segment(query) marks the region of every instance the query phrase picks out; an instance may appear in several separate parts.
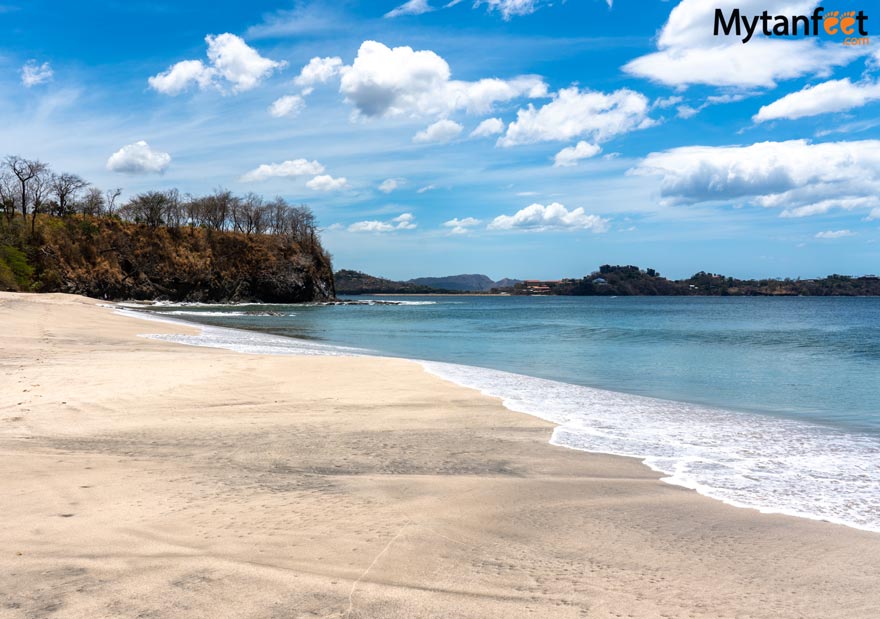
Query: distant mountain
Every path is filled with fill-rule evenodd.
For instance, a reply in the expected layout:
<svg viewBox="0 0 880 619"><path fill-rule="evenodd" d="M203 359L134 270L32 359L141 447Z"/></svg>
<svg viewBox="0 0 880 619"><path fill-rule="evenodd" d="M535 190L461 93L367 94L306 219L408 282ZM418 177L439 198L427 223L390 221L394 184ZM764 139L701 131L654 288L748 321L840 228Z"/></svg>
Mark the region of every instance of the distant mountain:
<svg viewBox="0 0 880 619"><path fill-rule="evenodd" d="M463 274L443 277L425 277L409 280L410 283L429 286L442 289L464 292L487 292L494 288L503 287L511 287L521 281L507 278L498 281L494 281L487 276L482 274Z"/></svg>
<svg viewBox="0 0 880 619"><path fill-rule="evenodd" d="M444 292L434 288L409 282L395 281L373 276L355 270L340 270L335 273L334 277L337 294L344 295L373 294L426 294Z"/></svg>
<svg viewBox="0 0 880 619"><path fill-rule="evenodd" d="M417 278L406 281L396 281L370 275L352 270L340 270L335 275L335 284L337 293L353 295L360 294L422 294L460 292L487 292L494 288L507 287L512 287L521 281L507 278L495 282L485 275L479 274L466 274L442 277L429 277Z"/></svg>
<svg viewBox="0 0 880 619"><path fill-rule="evenodd" d="M506 278L496 281L494 287L499 288L503 288L512 287L518 284L522 283L522 280Z"/></svg>
<svg viewBox="0 0 880 619"><path fill-rule="evenodd" d="M485 275L479 274L463 274L443 277L424 277L409 280L409 283L443 289L457 291L471 291L480 292L487 291L495 286L495 282Z"/></svg>

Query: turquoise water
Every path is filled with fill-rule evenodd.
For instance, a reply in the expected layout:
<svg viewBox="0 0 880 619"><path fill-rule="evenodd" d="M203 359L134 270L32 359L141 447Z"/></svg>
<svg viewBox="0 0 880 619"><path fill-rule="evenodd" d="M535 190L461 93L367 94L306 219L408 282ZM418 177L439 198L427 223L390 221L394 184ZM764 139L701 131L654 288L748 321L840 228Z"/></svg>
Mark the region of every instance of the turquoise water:
<svg viewBox="0 0 880 619"><path fill-rule="evenodd" d="M215 326L245 329L312 343L317 351L352 346L361 352L428 360L428 371L503 398L508 406L560 423L552 442L575 448L641 457L672 481L738 505L831 520L880 531L880 298L457 297L358 297L402 304L286 306L154 306L153 312ZM245 344L246 336L210 329L204 334L214 345L268 353L292 345L281 338L264 336Z"/></svg>

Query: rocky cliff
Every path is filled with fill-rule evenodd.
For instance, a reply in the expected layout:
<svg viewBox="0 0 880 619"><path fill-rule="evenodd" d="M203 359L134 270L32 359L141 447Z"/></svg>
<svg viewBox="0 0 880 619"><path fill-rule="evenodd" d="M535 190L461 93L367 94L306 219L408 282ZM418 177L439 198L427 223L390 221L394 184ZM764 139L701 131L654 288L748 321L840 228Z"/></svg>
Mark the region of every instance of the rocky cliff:
<svg viewBox="0 0 880 619"><path fill-rule="evenodd" d="M76 216L63 218L46 217L39 222L36 232L20 250L25 255L32 270L30 285L18 288L49 292L67 292L108 299L164 299L174 301L226 302L256 301L289 303L333 299L335 292L330 258L315 237L298 242L285 235L248 234L191 227L152 227L111 218Z"/></svg>

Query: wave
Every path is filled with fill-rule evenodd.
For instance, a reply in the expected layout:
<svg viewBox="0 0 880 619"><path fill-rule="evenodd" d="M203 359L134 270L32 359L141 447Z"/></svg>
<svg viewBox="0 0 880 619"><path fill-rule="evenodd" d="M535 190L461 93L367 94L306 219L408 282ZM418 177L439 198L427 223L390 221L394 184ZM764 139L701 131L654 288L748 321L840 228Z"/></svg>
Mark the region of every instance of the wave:
<svg viewBox="0 0 880 619"><path fill-rule="evenodd" d="M827 521L880 533L880 441L874 436L848 433L808 423L591 388L488 369L435 362L421 362L427 371L441 378L501 399L508 409L533 415L556 424L550 443L579 450L639 458L651 468L666 475L663 481L688 488L731 505Z"/></svg>
<svg viewBox="0 0 880 619"><path fill-rule="evenodd" d="M851 433L793 420L603 390L483 368L416 359L432 375L500 399L506 408L556 423L550 442L555 445L585 451L638 458L664 476L664 482L682 486L735 506L826 521L880 533L880 439L873 435ZM253 354L289 355L380 356L372 351L318 343L244 330L199 325L199 335L145 335L150 338L198 346L206 346ZM120 313L155 321L191 325L195 324L128 309L116 309Z"/></svg>

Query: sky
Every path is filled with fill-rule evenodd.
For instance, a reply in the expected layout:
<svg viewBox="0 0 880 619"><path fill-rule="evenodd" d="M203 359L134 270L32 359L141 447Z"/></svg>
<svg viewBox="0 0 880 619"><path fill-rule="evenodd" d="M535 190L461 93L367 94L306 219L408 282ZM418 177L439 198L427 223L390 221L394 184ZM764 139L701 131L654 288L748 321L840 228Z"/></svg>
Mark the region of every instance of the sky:
<svg viewBox="0 0 880 619"><path fill-rule="evenodd" d="M146 190L175 188L195 195L221 188L308 204L315 212L335 265L395 279L481 272L495 279L581 277L603 264L636 264L679 279L700 270L742 277L815 277L833 273L857 275L880 272L880 8L872 1L825 4L818 36L714 35L715 8L753 15L812 15L818 3L795 0L555 0L187 1L95 0L85 3L38 0L0 0L0 152L44 160L57 171L78 174L101 189L122 188L124 198ZM868 37L848 37L824 17L863 9Z"/></svg>

